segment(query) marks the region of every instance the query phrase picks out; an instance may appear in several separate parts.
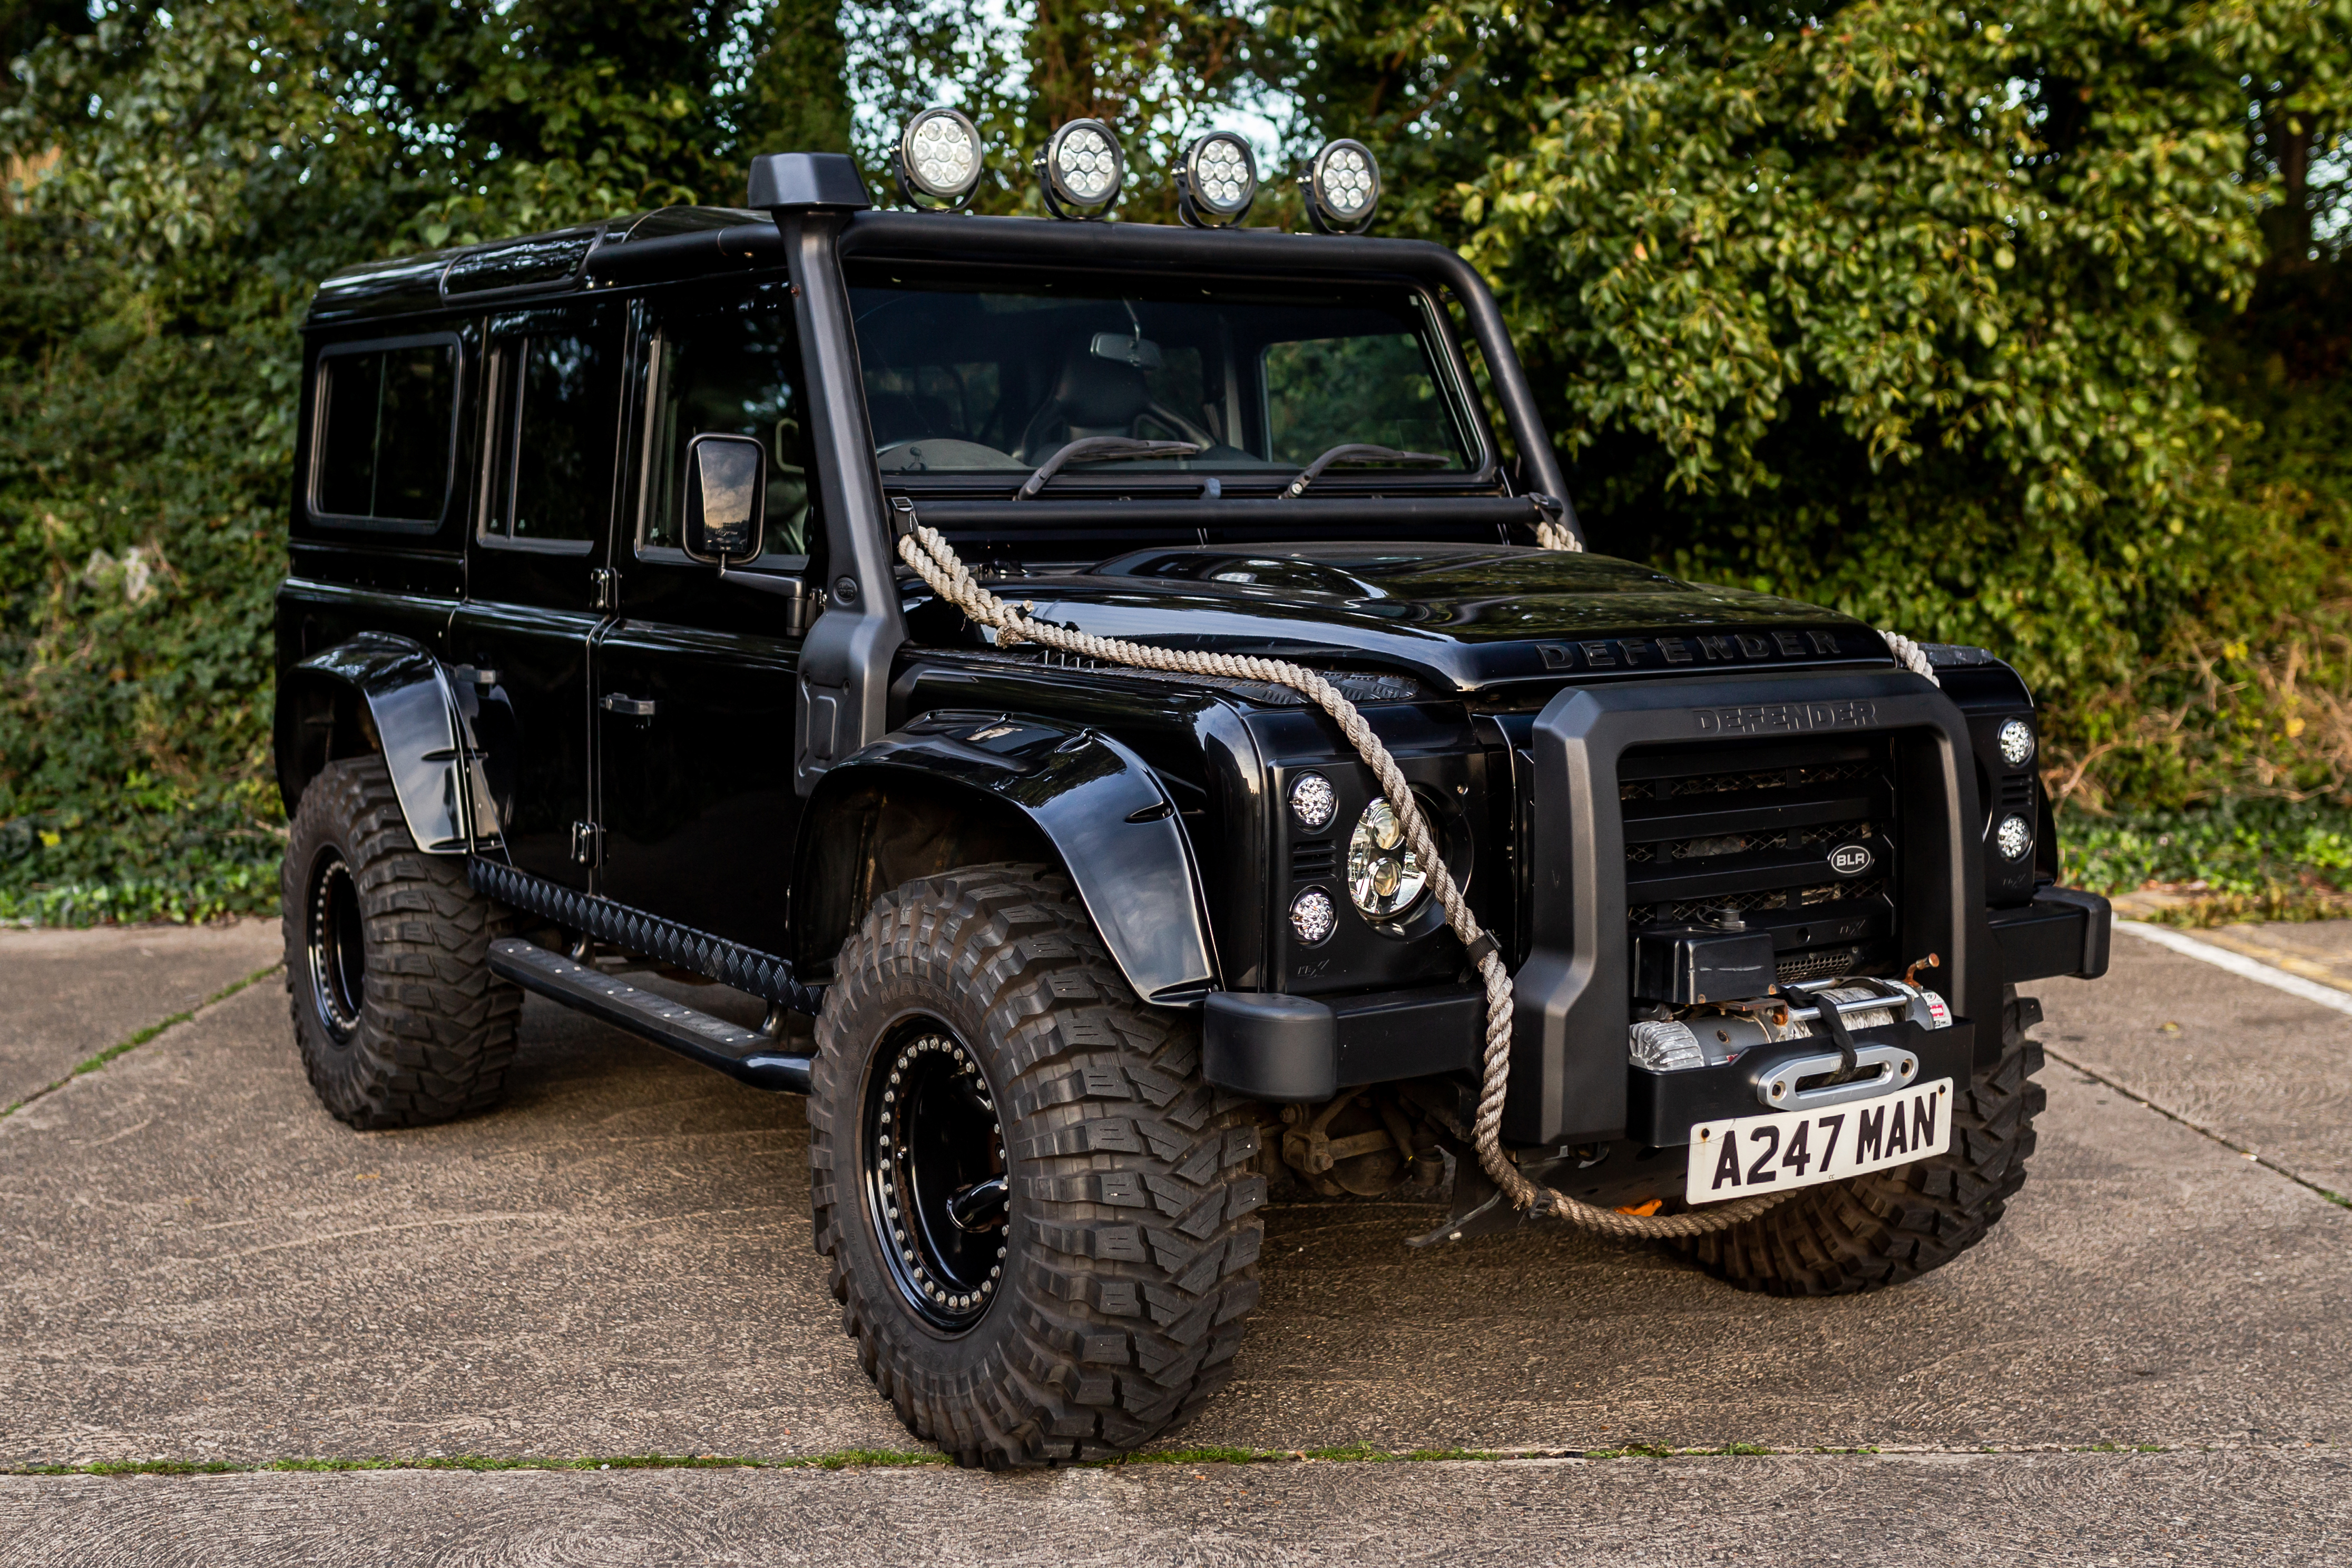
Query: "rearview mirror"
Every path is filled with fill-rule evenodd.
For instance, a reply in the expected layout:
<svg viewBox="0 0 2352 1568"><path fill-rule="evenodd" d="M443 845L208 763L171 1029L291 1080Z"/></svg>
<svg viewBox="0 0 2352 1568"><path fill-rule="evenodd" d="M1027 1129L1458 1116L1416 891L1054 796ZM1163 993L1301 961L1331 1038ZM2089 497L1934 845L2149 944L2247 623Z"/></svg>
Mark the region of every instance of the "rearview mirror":
<svg viewBox="0 0 2352 1568"><path fill-rule="evenodd" d="M1156 372L1163 367L1163 355L1160 346L1155 342L1141 338L1139 332L1132 336L1113 331L1100 331L1091 339L1090 351L1094 357L1114 363L1125 364L1141 372Z"/></svg>
<svg viewBox="0 0 2352 1568"><path fill-rule="evenodd" d="M762 444L755 438L730 434L706 434L696 437L688 445L682 546L690 557L721 564L751 561L761 552L764 518L765 456Z"/></svg>

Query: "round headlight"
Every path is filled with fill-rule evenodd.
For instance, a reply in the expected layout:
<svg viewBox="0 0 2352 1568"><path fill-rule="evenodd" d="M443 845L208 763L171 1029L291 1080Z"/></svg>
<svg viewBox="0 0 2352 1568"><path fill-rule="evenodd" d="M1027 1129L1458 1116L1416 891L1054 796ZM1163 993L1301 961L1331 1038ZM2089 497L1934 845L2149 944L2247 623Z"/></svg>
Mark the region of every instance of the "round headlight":
<svg viewBox="0 0 2352 1568"><path fill-rule="evenodd" d="M1341 138L1327 143L1313 159L1305 184L1308 216L1313 226L1321 232L1359 233L1370 225L1382 190L1377 163L1370 150L1355 140Z"/></svg>
<svg viewBox="0 0 2352 1568"><path fill-rule="evenodd" d="M1221 226L1234 223L1246 214L1257 193L1258 178L1254 155L1246 141L1230 132L1213 132L1194 140L1185 151L1179 165L1180 216L1188 223Z"/></svg>
<svg viewBox="0 0 2352 1568"><path fill-rule="evenodd" d="M907 123L894 155L895 171L902 192L913 205L926 199L961 208L976 191L983 168L981 140L972 121L954 109L937 107L921 111Z"/></svg>
<svg viewBox="0 0 2352 1568"><path fill-rule="evenodd" d="M1386 920L1401 914L1417 900L1426 888L1427 875L1405 838L1401 823L1386 798L1379 798L1368 806L1352 832L1348 850L1347 875L1351 900L1369 919Z"/></svg>
<svg viewBox="0 0 2352 1568"><path fill-rule="evenodd" d="M2032 758L2035 749L2035 738L2032 724L2020 717L2004 722L1998 732L1998 744L2004 761L2013 767L2021 767Z"/></svg>
<svg viewBox="0 0 2352 1568"><path fill-rule="evenodd" d="M1318 944L1329 937L1336 926L1336 910L1332 899L1322 889L1307 889L1296 898L1290 909L1289 917L1295 931L1302 942L1307 945Z"/></svg>
<svg viewBox="0 0 2352 1568"><path fill-rule="evenodd" d="M1124 178L1124 155L1110 128L1097 119L1081 119L1066 123L1055 131L1037 157L1036 167L1047 205L1058 216L1069 216L1071 209L1091 212L1106 207L1117 197Z"/></svg>
<svg viewBox="0 0 2352 1568"><path fill-rule="evenodd" d="M1290 788L1288 799L1291 808L1299 822L1307 828L1318 830L1328 825L1336 811L1336 792L1328 778L1318 773L1305 773L1297 778Z"/></svg>
<svg viewBox="0 0 2352 1568"><path fill-rule="evenodd" d="M2032 847L2033 829L2024 816L2012 813L2002 819L1997 828L1995 837L1996 847L2004 859L2013 862L2022 859Z"/></svg>

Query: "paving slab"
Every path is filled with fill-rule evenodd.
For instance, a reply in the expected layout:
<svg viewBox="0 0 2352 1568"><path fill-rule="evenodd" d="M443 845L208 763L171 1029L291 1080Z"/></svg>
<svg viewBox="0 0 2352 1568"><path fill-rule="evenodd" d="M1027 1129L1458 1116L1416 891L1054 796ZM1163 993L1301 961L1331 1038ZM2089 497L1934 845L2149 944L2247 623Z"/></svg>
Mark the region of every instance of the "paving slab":
<svg viewBox="0 0 2352 1568"><path fill-rule="evenodd" d="M0 1109L15 1103L71 1072L76 1065L151 1025L195 1006L215 992L281 957L280 929L275 921L249 919L196 927L130 926L72 930L0 928L0 994L8 1004L0 1013Z"/></svg>
<svg viewBox="0 0 2352 1568"><path fill-rule="evenodd" d="M2096 982L2057 979L2035 984L2049 1020L2038 1033L2048 1048L2339 1194L2352 1195L2352 1016L2252 982L2130 934L2116 933L2111 975ZM2352 953L2352 921L2286 927L2305 952ZM2279 927L2248 927L2275 941Z"/></svg>
<svg viewBox="0 0 2352 1568"><path fill-rule="evenodd" d="M355 1133L323 1115L290 1047L281 990L247 990L0 1123L0 1463L446 1454L804 1454L912 1444L857 1368L808 1239L804 1121L797 1100L763 1095L534 1000L507 1106L473 1121L415 1131ZM2352 1443L2352 1214L2082 1073L2053 1065L2040 1155L2007 1223L1960 1261L1902 1289L1831 1301L1784 1301L1738 1293L1685 1268L1671 1254L1548 1227L1419 1255L1400 1244L1439 1216L1407 1205L1295 1205L1269 1210L1264 1299L1233 1384L1180 1441L1286 1449L1365 1443L1386 1448L1775 1447ZM2116 977L2103 986L2049 987L2050 1035L2096 1061L2126 1060L2147 1008L2194 990L2273 1053L2305 1052L2337 1093L2351 1066L2305 1039L2344 1021L2283 1013L2292 998L2119 940ZM2243 1049L2216 1058L2211 1076L2271 1070Z"/></svg>
<svg viewBox="0 0 2352 1568"><path fill-rule="evenodd" d="M1008 1476L922 1470L282 1474L189 1478L0 1479L0 1568L162 1562L191 1568L505 1562L734 1564L1101 1565L1234 1563L1633 1564L2332 1564L2352 1545L2352 1457L2271 1451L2189 1455L1937 1455L1482 1463L1139 1466Z"/></svg>
<svg viewBox="0 0 2352 1568"><path fill-rule="evenodd" d="M2352 990L2352 919L2302 921L2237 922L2193 934L2230 943L2243 942L2298 960L2315 968L2302 971L2315 978L2326 978L2344 989Z"/></svg>

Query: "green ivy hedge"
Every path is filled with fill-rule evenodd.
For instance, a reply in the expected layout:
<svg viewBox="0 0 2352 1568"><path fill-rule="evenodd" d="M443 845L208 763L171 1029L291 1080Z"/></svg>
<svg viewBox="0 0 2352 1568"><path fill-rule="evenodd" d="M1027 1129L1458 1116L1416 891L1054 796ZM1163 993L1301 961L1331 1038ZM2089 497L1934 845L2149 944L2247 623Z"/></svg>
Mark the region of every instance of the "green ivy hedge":
<svg viewBox="0 0 2352 1568"><path fill-rule="evenodd" d="M2196 856L2248 907L2319 908L2338 877L2339 808L2352 804L2352 295L2339 254L2345 193L2324 182L2352 118L2352 0L2022 0L2000 25L1925 0L1808 6L1318 0L1262 7L1142 0L1115 37L1067 0L1036 0L1036 28L970 42L936 3L719 6L466 0L425 8L363 0L215 0L173 10L55 3L0 11L0 165L39 174L0 204L0 920L194 919L270 907L281 824L268 763L270 593L282 572L299 320L315 280L347 262L686 200L734 201L751 151L849 142L851 87L886 109L956 89L1002 141L1081 108L1110 116L1148 171L1164 168L1177 131L1220 109L1286 102L1286 153L1340 132L1368 139L1392 174L1382 228L1457 246L1495 279L1599 542L1681 572L1830 603L1923 638L1979 642L2010 656L2044 699L2047 773L2083 879L2193 881ZM981 205L1021 209L1024 182L1008 175ZM1296 212L1274 191L1261 222Z"/></svg>

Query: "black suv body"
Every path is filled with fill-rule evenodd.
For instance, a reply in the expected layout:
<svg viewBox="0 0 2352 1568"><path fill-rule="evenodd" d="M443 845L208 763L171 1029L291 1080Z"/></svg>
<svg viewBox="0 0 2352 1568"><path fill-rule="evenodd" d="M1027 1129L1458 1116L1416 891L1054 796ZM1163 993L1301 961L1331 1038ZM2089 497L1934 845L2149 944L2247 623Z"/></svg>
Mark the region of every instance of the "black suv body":
<svg viewBox="0 0 2352 1568"><path fill-rule="evenodd" d="M1786 1014L1811 997L1832 1036L1905 1052L1903 1083L1946 1079L2005 1150L1973 1208L1899 1213L1829 1259L1773 1252L1773 1220L1688 1247L1724 1279L1767 1290L1851 1289L1906 1277L1971 1243L2021 1178L2036 1094L2021 981L2105 970L2105 905L2062 888L2025 685L1991 653L1930 647L1934 681L1906 669L1871 626L1806 604L1679 582L1637 563L1536 546L1541 526L1573 527L1562 479L1494 301L1471 268L1439 247L1375 238L872 211L845 159L762 159L751 209L683 209L353 269L324 283L310 311L289 576L278 595L277 767L294 829L285 883L295 1023L313 1079L337 1115L375 1126L461 1112L495 1097L523 984L767 1088L810 1091L817 1232L873 1372L916 1430L972 1462L1017 1463L1129 1447L1181 1420L1222 1381L1255 1289L1255 1207L1284 1181L1328 1194L1454 1190L1454 1237L1504 1222L1470 1154L1486 1005L1462 943L1381 840L1374 778L1330 718L1282 685L1126 669L999 642L906 571L894 546L911 511L1003 595L1049 622L1165 647L1279 656L1338 683L1398 760L1516 982L1505 1140L1519 1164L1610 1210L1685 1212L1694 1127L1770 1112L1772 1075L1822 1045ZM1192 455L1075 467L1025 495L1032 470L1070 439L1104 434L1188 443ZM646 966L716 981L770 1005L761 1027L622 977ZM709 551L727 440L758 537ZM1292 494L1315 454L1352 441L1423 455L1324 471ZM1851 1179L1920 1193L1925 1161ZM1824 990L1861 985L1853 1030Z"/></svg>

